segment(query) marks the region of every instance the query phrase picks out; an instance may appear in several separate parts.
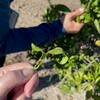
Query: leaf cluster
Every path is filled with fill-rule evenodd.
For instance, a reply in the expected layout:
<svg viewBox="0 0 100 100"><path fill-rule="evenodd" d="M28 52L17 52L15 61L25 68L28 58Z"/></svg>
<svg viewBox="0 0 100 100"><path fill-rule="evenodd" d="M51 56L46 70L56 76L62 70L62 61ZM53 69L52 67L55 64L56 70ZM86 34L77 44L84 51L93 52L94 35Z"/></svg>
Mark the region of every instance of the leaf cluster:
<svg viewBox="0 0 100 100"><path fill-rule="evenodd" d="M61 81L59 87L63 92L64 93L69 92L71 95L75 90L76 92L76 90L80 92L81 90L88 91L92 91L94 94L96 90L100 88L100 70L99 65L100 67L100 61L98 57L85 55L84 54L74 55L70 56L68 53L64 52L64 51L61 47L57 47L46 52L42 49L33 44L32 43L32 48L33 52L32 50L33 56L35 52L36 53L41 52L42 55L41 55L34 68L34 70L35 70L39 69L44 62L44 60L49 58L53 63L54 65L54 67L59 76L59 78Z"/></svg>
<svg viewBox="0 0 100 100"><path fill-rule="evenodd" d="M59 76L59 78L61 81L59 84L59 88L65 93L67 92L71 94L74 91L79 91L83 90L89 92L87 91L91 91L92 94L94 94L99 91L100 93L100 47L97 47L95 44L99 45L100 41L97 39L100 39L100 34L98 34L99 30L98 26L100 26L100 23L96 22L100 20L100 17L96 16L99 14L100 10L99 11L98 9L100 9L100 0L80 0L82 4L84 4L86 9L83 15L79 16L77 19L77 21L83 21L86 23L82 30L76 35L66 35L62 38L60 38L52 43L48 45L46 45L42 48L38 47L34 44L32 44L32 57L36 58L37 56L37 60L36 63L34 67L34 70L37 70L43 66L45 59L49 59L53 62L54 66L55 69ZM45 22L50 22L57 19L65 13L71 11L69 8L64 5L59 4L57 5L50 5L50 7L48 7L47 11L43 16L43 20L47 21ZM97 9L97 11L97 12L94 11ZM96 25L96 29L95 27ZM98 33L97 31L98 29Z"/></svg>
<svg viewBox="0 0 100 100"><path fill-rule="evenodd" d="M85 11L81 16L76 19L79 21L83 21L84 23L93 24L94 24L99 34L100 34L100 0L81 0L81 3L84 4Z"/></svg>

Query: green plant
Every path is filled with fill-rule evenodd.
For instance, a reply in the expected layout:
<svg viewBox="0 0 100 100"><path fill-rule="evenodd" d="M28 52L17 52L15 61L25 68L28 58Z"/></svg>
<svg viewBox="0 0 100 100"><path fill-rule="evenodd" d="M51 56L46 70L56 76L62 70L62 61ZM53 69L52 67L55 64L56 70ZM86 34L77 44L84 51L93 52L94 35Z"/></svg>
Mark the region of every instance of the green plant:
<svg viewBox="0 0 100 100"><path fill-rule="evenodd" d="M95 92L95 90L98 89L100 84L99 85L100 79L100 70L99 65L100 67L100 61L98 57L85 55L84 54L74 55L70 56L67 52L67 55L62 48L58 47L55 48L46 52L42 49L38 47L33 44L32 45L32 51L33 49L32 53L35 54L41 52L41 55L38 60L34 68L34 70L36 70L43 64L45 59L49 59L54 63L54 67L58 73L59 77L61 81L60 88L65 91L62 91L66 93L67 91L71 93L73 93L73 88L75 91L75 89L79 91L83 89L84 90L89 91L93 91L94 94Z"/></svg>
<svg viewBox="0 0 100 100"><path fill-rule="evenodd" d="M43 21L47 21L50 22L55 20L62 16L65 12L70 12L71 10L67 7L66 6L61 4L55 5L50 4L50 7L47 8L47 10L46 14L43 15Z"/></svg>
<svg viewBox="0 0 100 100"><path fill-rule="evenodd" d="M84 3L85 11L80 17L79 16L77 20L79 21L83 21L85 23L89 23L87 24L91 23L89 24L94 24L99 34L100 32L100 0L80 0L83 5Z"/></svg>
<svg viewBox="0 0 100 100"><path fill-rule="evenodd" d="M100 54L94 49L98 49L100 48L95 46L95 41L99 39L100 39L100 34L98 34L99 30L97 31L94 27L93 22L94 24L96 19L100 20L99 16L97 19L97 16L97 15L99 12L96 13L92 10L96 7L92 8L91 7L90 5L92 1L92 5L93 4L98 1L98 2L100 6L99 0L84 0L80 0L83 5L84 3L86 11L80 16L77 19L77 21L83 21L86 23L83 29L76 35L75 36L66 34L68 35L66 36L65 34L63 38L60 38L53 43L46 45L42 48L35 46L37 45L32 44L32 53L33 57L37 59L34 69L35 70L39 69L44 63L45 59L50 59L55 69L58 74L59 78L61 81L59 84L59 88L65 93L67 92L71 94L75 91L85 90L87 92L91 92L91 95L93 95L97 92L100 92ZM62 15L65 13L70 11L71 10L67 7L63 5L52 5L52 3L48 9L47 8L47 13L43 15L43 20L50 22L57 19ZM86 14L90 14L92 16L87 16ZM97 8L100 9L100 7L96 5ZM96 17L92 17L95 16L96 16Z"/></svg>

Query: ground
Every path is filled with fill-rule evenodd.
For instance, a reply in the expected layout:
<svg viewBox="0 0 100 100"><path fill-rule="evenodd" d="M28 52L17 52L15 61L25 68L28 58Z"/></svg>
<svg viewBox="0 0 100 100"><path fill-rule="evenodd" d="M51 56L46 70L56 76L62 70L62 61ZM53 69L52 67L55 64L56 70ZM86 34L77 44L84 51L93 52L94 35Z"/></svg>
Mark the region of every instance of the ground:
<svg viewBox="0 0 100 100"><path fill-rule="evenodd" d="M48 7L49 3L48 1L51 1L51 3L58 4L64 4L71 8L73 10L80 7L80 3L79 0L14 0L14 1L11 6L11 8L15 10L19 13L19 17L16 25L17 29L19 27L26 27L35 26L41 23L42 21L42 16L45 12L47 7ZM52 73L53 72L49 69L50 70L44 70L40 72L39 73L42 78L40 79L40 83L37 90L33 95L33 100L85 100L84 97L84 93L82 93L83 95L75 93L76 94L72 96L74 97L71 97L67 95L63 96L60 92L58 88L57 89L56 85L48 85L46 86L47 81L46 79L48 78L44 78L42 77L48 75L48 73ZM12 54L8 55L6 59L5 65L6 65L18 62L25 62L34 63L34 61L32 61L27 58L27 52L20 52L22 53Z"/></svg>

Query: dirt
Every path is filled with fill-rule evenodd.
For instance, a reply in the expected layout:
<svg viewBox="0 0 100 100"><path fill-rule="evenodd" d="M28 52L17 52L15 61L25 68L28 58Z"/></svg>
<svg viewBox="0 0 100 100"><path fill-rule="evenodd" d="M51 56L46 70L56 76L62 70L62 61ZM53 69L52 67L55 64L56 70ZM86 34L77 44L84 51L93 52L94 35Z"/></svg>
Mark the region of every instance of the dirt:
<svg viewBox="0 0 100 100"><path fill-rule="evenodd" d="M35 26L41 23L42 23L42 15L46 12L46 8L49 6L49 2L48 2L49 0L14 0L13 4L12 2L11 8L18 12L19 13L19 17L16 25L17 29L19 27L26 27ZM55 82L51 82L53 83L51 84L48 83L49 78L49 74L52 74L53 70L51 69L47 69L39 71L39 74L41 78L40 77L40 82L38 87L36 91L33 95L33 100L85 100L84 95L86 94L82 92L81 94L75 93L72 97L67 94L66 95L62 95L60 91L57 87L57 84L59 84ZM34 63L34 60L29 60L29 58L27 58L27 52L19 52L19 53L7 55L7 56L6 60L5 65L11 64L19 62L25 62ZM50 0L50 2L54 4L64 4L71 8L73 10L80 7L80 3L79 0Z"/></svg>

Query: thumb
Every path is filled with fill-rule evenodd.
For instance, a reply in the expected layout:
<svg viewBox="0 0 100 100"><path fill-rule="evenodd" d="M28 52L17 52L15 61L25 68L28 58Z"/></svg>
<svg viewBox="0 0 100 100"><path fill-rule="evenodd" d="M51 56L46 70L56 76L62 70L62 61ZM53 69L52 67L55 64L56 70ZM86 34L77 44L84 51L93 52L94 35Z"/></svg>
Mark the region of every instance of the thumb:
<svg viewBox="0 0 100 100"><path fill-rule="evenodd" d="M24 84L32 77L33 73L32 69L25 69L21 70L17 70L9 72L0 78L0 98L2 98L6 97L9 92L14 88L20 85Z"/></svg>
<svg viewBox="0 0 100 100"><path fill-rule="evenodd" d="M71 18L73 19L80 15L84 12L84 8L80 8L76 10L71 13Z"/></svg>

